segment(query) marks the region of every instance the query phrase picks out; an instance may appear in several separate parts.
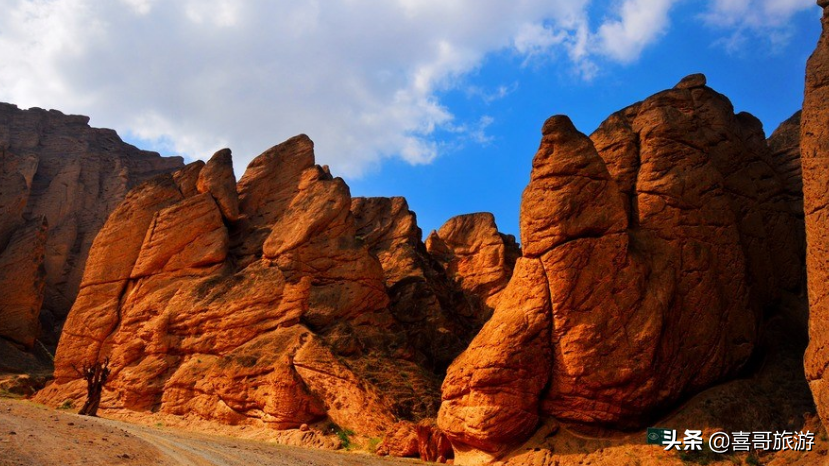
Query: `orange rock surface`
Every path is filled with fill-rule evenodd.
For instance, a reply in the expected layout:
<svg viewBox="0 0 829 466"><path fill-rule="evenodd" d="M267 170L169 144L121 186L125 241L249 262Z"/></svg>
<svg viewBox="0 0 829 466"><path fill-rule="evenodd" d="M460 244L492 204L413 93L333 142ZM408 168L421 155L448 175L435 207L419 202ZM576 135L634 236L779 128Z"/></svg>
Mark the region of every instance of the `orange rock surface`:
<svg viewBox="0 0 829 466"><path fill-rule="evenodd" d="M156 153L141 151L121 140L114 131L88 127L88 117L38 109L21 110L13 105L0 103L0 264L4 265L0 277L0 336L30 349L37 338L49 345L56 344L61 326L77 295L88 252L95 237L110 213L132 187L153 176L181 167L183 159L161 157Z"/></svg>
<svg viewBox="0 0 829 466"><path fill-rule="evenodd" d="M79 296L68 318L55 360L55 382L39 393L37 400L53 405L84 396L84 386L73 367L109 356L113 370L103 397L102 407L198 416L231 424L247 424L286 429L325 420L367 436L380 436L400 418L414 421L437 414L440 373L466 342L456 332L466 331L442 300L451 283L424 250L414 216L402 199L352 199L345 183L314 163L313 144L306 136L298 136L272 148L253 160L237 185L233 177L230 150L219 151L207 163L195 162L172 174L159 176L132 190L110 216L91 249ZM445 342L445 347L425 347L425 342Z"/></svg>
<svg viewBox="0 0 829 466"><path fill-rule="evenodd" d="M777 301L783 291L799 287L802 267L795 216L758 119L744 113L735 114L729 100L705 86L705 76L693 75L669 89L610 116L590 138L578 131L567 117L553 116L544 125L541 145L534 159L531 180L521 200L521 231L523 255L492 317L467 350L450 366L444 384L439 423L452 440L460 463L478 461L480 451L494 456L529 436L543 415L575 423L637 428L683 398L736 373L750 357L759 329L761 308Z"/></svg>
<svg viewBox="0 0 829 466"><path fill-rule="evenodd" d="M823 10L822 25L823 31L816 49L807 63L805 93L801 125L801 155L803 178L804 207L806 223L808 291L809 299L809 335L810 341L805 358L806 376L811 388L819 414L824 425L829 425L829 375L825 372L829 362L829 206L829 126L829 109L825 106L829 98L829 0L818 0L818 4Z"/></svg>
<svg viewBox="0 0 829 466"><path fill-rule="evenodd" d="M353 198L351 209L358 226L358 236L378 258L384 271L384 278L390 299L390 310L397 321L401 323L409 341L417 352L416 359L425 365L441 372L465 349L474 334L479 328L475 309L449 278L442 265L431 256L421 239L421 230L417 226L415 213L410 211L404 197L388 198Z"/></svg>
<svg viewBox="0 0 829 466"><path fill-rule="evenodd" d="M438 419L439 425L453 441L457 456L470 447L488 451L496 451L517 439L524 438L533 432L539 419L540 396L550 377L550 366L552 361L550 305L548 286L541 262L523 258L518 260L512 280L503 294L501 303L491 319L474 339L467 350L451 365L443 384L443 402Z"/></svg>
<svg viewBox="0 0 829 466"><path fill-rule="evenodd" d="M431 233L426 242L426 248L431 255L442 264L449 276L455 281L466 297L477 310L477 319L482 324L488 320L498 303L500 296L510 279L517 258L521 256L521 252L513 236L499 233L493 214L487 213L477 213L457 216L450 219L438 230Z"/></svg>

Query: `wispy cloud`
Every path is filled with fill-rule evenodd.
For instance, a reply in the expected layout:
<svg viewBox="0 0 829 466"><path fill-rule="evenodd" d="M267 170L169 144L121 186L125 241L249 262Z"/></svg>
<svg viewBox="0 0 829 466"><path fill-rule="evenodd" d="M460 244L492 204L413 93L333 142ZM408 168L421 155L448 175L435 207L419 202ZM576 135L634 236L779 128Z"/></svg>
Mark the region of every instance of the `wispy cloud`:
<svg viewBox="0 0 829 466"><path fill-rule="evenodd" d="M771 46L773 50L779 50L787 44L795 32L791 25L791 20L794 15L809 9L817 11L814 0L711 0L707 8L701 15L702 20L710 27L722 31L723 35L715 44L724 48L728 51L734 53L742 51L752 42L760 42Z"/></svg>
<svg viewBox="0 0 829 466"><path fill-rule="evenodd" d="M628 63L637 59L645 47L655 42L668 29L670 21L669 14L672 6L677 3L677 0L625 0L622 4L617 18L609 20L600 26L597 36L598 51L620 62Z"/></svg>
<svg viewBox="0 0 829 466"><path fill-rule="evenodd" d="M465 94L471 98L478 98L486 104L490 104L494 102L505 98L517 90L519 86L518 82L513 82L507 85L503 84L493 88L486 88L482 86L474 85L467 86L465 89Z"/></svg>

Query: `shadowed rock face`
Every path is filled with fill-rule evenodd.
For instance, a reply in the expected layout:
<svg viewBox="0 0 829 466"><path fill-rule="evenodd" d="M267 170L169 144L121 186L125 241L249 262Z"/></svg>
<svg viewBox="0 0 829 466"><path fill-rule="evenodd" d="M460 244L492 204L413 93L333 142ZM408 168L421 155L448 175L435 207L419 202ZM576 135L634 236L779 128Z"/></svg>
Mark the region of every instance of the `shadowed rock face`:
<svg viewBox="0 0 829 466"><path fill-rule="evenodd" d="M768 139L768 145L772 152L773 167L782 181L785 194L792 204L791 210L803 216L803 186L801 160L801 128L802 112L798 111L776 129Z"/></svg>
<svg viewBox="0 0 829 466"><path fill-rule="evenodd" d="M801 124L801 155L803 178L804 206L806 223L809 312L809 333L810 341L805 358L806 375L820 416L824 425L829 425L829 378L825 372L829 362L829 207L829 125L829 110L825 104L829 99L829 2L821 0L817 2L823 9L823 31L815 51L808 62L806 73L805 94Z"/></svg>
<svg viewBox="0 0 829 466"><path fill-rule="evenodd" d="M457 216L450 219L438 230L431 233L426 242L427 250L445 269L449 277L454 281L476 313L475 318L481 325L490 318L502 292L506 287L521 251L513 236L500 233L496 226L494 216L489 213L477 213Z"/></svg>
<svg viewBox="0 0 829 466"><path fill-rule="evenodd" d="M180 157L165 158L151 152L141 151L121 140L114 131L88 127L89 118L38 109L20 110L16 106L0 103L0 262L3 268L0 278L0 337L30 349L37 337L49 344L56 343L60 327L77 295L88 252L95 236L106 220L109 213L121 202L132 187L160 173L172 171L183 165Z"/></svg>
<svg viewBox="0 0 829 466"><path fill-rule="evenodd" d="M25 223L15 230L0 258L0 288L3 292L0 316L0 336L29 348L33 347L36 338L39 334L39 314L45 282L44 258L47 235L47 225L44 217L39 217Z"/></svg>
<svg viewBox="0 0 829 466"><path fill-rule="evenodd" d="M390 300L389 309L404 331L417 354L416 359L420 364L441 374L456 356L463 351L480 326L475 318L475 309L447 276L442 266L430 255L421 239L421 230L417 226L415 213L410 211L404 197L388 198L353 198L351 209L357 223L357 235L378 259L384 271L384 279Z"/></svg>
<svg viewBox="0 0 829 466"><path fill-rule="evenodd" d="M438 422L454 442L461 464L479 451L497 454L532 433L540 416L549 415L575 423L638 427L677 401L737 372L752 354L763 308L772 306L785 290L798 289L803 266L797 236L797 214L758 120L745 113L735 114L729 100L705 86L705 76L694 74L674 87L614 114L589 138L576 130L568 118L556 115L544 123L542 143L533 161L531 180L524 192L521 209L522 258L490 321L448 370Z"/></svg>
<svg viewBox="0 0 829 466"><path fill-rule="evenodd" d="M313 142L300 135L272 148L255 159L237 185L233 177L229 150L218 151L208 163L194 162L175 173L157 177L131 191L110 216L91 249L79 296L70 314L56 355L55 383L39 393L38 400L53 405L82 396L84 387L72 367L109 356L113 371L101 406L197 415L226 422L287 428L328 418L342 427L376 437L399 419L416 420L437 414L440 368L461 351L466 337L453 333L466 331L442 301L450 283L425 252L414 217L402 199L352 199L345 183L314 163ZM446 344L437 348L423 346L436 341Z"/></svg>
<svg viewBox="0 0 829 466"><path fill-rule="evenodd" d="M779 308L781 316L793 325L795 332L798 336L803 335L803 342L807 341L809 313L806 266L806 239L804 215L803 183L801 161L801 112L799 111L780 125L767 140L772 156L773 168L782 182L783 192L777 198L786 204L791 215L792 222L787 230L793 235L787 239L791 248L788 252L797 251L797 260L790 259L788 266L779 272L781 298ZM771 250L773 254L780 252L778 248Z"/></svg>

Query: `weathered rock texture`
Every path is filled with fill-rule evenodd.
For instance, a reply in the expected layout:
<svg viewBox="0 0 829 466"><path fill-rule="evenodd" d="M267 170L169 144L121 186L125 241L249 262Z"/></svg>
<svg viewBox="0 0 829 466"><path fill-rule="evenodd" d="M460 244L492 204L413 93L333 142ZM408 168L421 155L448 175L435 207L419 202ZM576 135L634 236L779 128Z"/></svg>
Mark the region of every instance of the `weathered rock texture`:
<svg viewBox="0 0 829 466"><path fill-rule="evenodd" d="M825 372L829 363L829 206L829 135L829 109L826 104L829 100L829 0L819 0L818 5L824 10L822 21L823 31L815 51L807 63L805 93L801 125L801 156L803 177L804 207L806 223L809 309L809 333L810 341L805 358L805 369L820 417L824 425L829 425L829 375Z"/></svg>
<svg viewBox="0 0 829 466"><path fill-rule="evenodd" d="M468 348L450 367L443 385L443 403L437 420L453 441L457 455L470 447L487 451L496 451L507 445L532 433L539 418L540 394L549 381L552 356L550 340L551 322L549 291L541 264L537 260L518 259L512 280L506 290L497 310Z"/></svg>
<svg viewBox="0 0 829 466"><path fill-rule="evenodd" d="M517 258L521 256L521 252L513 236L499 233L493 215L489 213L477 213L452 217L440 229L431 233L426 242L427 251L439 262L461 290L472 308L477 310L477 319L482 324L488 320L498 303L501 292L505 289L514 269Z"/></svg>
<svg viewBox="0 0 829 466"><path fill-rule="evenodd" d="M798 111L776 129L768 139L768 144L772 152L773 167L781 180L786 198L791 204L790 209L797 214L803 215L803 186L801 160L801 126L802 112Z"/></svg>
<svg viewBox="0 0 829 466"><path fill-rule="evenodd" d="M426 419L418 423L401 422L392 426L382 442L378 446L376 453L382 456L409 457L417 457L425 461L444 463L454 456L452 446L445 434L434 424L434 420Z"/></svg>
<svg viewBox="0 0 829 466"><path fill-rule="evenodd" d="M782 182L783 191L778 198L786 203L793 222L790 230L793 236L788 239L790 247L798 253L798 260L787 269L780 274L785 284L781 288L780 302L778 308L779 313L792 327L793 334L805 341L808 330L809 313L806 266L806 240L804 214L803 183L801 163L801 112L798 111L775 130L767 141L772 154L773 168ZM783 277L782 273L793 273L791 277ZM799 266L800 272L795 271Z"/></svg>
<svg viewBox="0 0 829 466"><path fill-rule="evenodd" d="M440 360L445 364L461 350L456 320L441 303L449 283L425 252L414 217L402 199L351 199L347 185L314 162L313 143L306 136L298 136L272 148L253 160L236 186L229 150L218 151L208 163L195 162L172 174L157 177L132 190L110 216L91 249L81 289L67 321L55 360L55 382L37 395L40 401L54 405L82 395L82 382L72 367L109 356L113 370L101 406L196 415L225 422L293 428L325 419L364 435L379 436L399 419L417 420L436 415L439 401Z"/></svg>
<svg viewBox="0 0 829 466"><path fill-rule="evenodd" d="M47 229L45 218L40 217L25 223L17 229L8 241L8 245L0 256L0 290L3 290L0 305L0 336L31 349L39 333L39 314L45 282L44 260Z"/></svg>
<svg viewBox="0 0 829 466"><path fill-rule="evenodd" d="M351 209L357 223L357 235L379 260L384 272L384 279L390 299L389 309L405 331L409 341L417 352L416 359L420 364L442 374L455 357L465 349L474 334L480 327L476 318L476 308L470 304L449 279L442 266L430 255L421 239L422 234L417 225L415 213L410 211L404 197L388 198L353 198Z"/></svg>
<svg viewBox="0 0 829 466"><path fill-rule="evenodd" d="M555 116L544 123L542 143L533 161L531 180L524 193L521 208L522 258L491 319L468 348L449 368L444 384L439 423L452 440L461 463L478 451L496 454L530 435L541 416L550 415L570 422L625 427L640 426L681 399L737 372L751 356L763 309L771 307L782 291L799 287L802 268L795 218L759 121L746 113L735 114L729 100L705 86L705 76L695 75L682 80L674 89L664 91L610 116L590 138L577 131L567 117Z"/></svg>
<svg viewBox="0 0 829 466"><path fill-rule="evenodd" d="M164 158L155 153L141 151L121 140L114 131L88 127L89 118L38 109L22 110L12 105L0 103L0 291L0 336L29 349L38 337L53 345L60 331L60 327L77 295L88 252L95 236L108 216L133 186L155 175L181 167L182 161L180 157Z"/></svg>

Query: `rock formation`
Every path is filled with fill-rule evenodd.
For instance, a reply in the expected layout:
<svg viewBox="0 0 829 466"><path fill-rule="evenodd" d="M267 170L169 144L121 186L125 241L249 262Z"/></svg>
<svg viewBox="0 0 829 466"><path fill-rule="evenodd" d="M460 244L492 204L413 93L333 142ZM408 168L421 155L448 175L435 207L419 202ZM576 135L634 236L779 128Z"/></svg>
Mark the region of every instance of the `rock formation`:
<svg viewBox="0 0 829 466"><path fill-rule="evenodd" d="M805 369L820 417L824 425L829 425L829 374L824 373L829 363L829 206L829 126L829 108L825 105L829 98L829 0L818 0L818 4L823 10L822 24L823 30L816 49L808 61L806 73L805 94L801 124L801 154L807 245L807 264L809 307L809 335L810 341L805 358Z"/></svg>
<svg viewBox="0 0 829 466"><path fill-rule="evenodd" d="M493 316L463 354L450 367L443 385L443 400L438 420L452 441L461 465L480 454L496 456L533 432L540 417L551 416L573 423L638 428L676 402L737 372L752 354L763 310L771 310L783 291L799 287L802 268L795 215L759 121L746 113L735 114L729 100L705 86L705 76L693 74L674 87L611 115L590 138L577 131L567 117L553 116L544 125L542 142L533 162L531 180L523 195L521 210L522 256Z"/></svg>
<svg viewBox="0 0 829 466"><path fill-rule="evenodd" d="M801 118L802 112L798 111L778 127L768 139L768 144L772 152L773 168L781 179L786 197L791 203L791 210L797 214L803 215L803 186L801 160Z"/></svg>
<svg viewBox="0 0 829 466"><path fill-rule="evenodd" d="M493 215L488 212L456 216L450 219L438 230L431 233L426 242L427 251L445 268L448 275L453 279L473 308L478 310L476 316L480 325L488 320L497 305L501 293L506 287L521 251L512 235L506 235L499 232Z"/></svg>
<svg viewBox="0 0 829 466"><path fill-rule="evenodd" d="M12 234L7 243L8 245L0 256L0 290L3 290L0 305L0 336L29 349L33 347L40 330L39 313L42 301L45 282L44 257L47 234L47 226L45 218L41 216L24 223Z"/></svg>
<svg viewBox="0 0 829 466"><path fill-rule="evenodd" d="M422 234L417 225L415 213L410 211L404 197L389 198L353 198L351 209L357 224L357 235L379 260L384 272L384 280L390 299L389 309L407 334L408 340L417 352L416 358L421 364L441 374L453 359L465 349L474 334L481 326L477 323L476 310L453 285L443 268L428 252L421 238Z"/></svg>
<svg viewBox="0 0 829 466"><path fill-rule="evenodd" d="M475 338L469 347L450 367L443 384L443 402L438 419L440 427L445 430L454 444L456 455L470 448L494 452L532 433L539 418L540 394L549 381L552 356L550 340L551 320L549 291L540 261L518 259L513 277L492 318Z"/></svg>
<svg viewBox="0 0 829 466"><path fill-rule="evenodd" d="M808 331L808 302L806 266L806 241L804 216L803 180L802 176L800 143L801 119L801 112L798 111L775 130L769 138L767 142L772 154L773 168L781 180L783 191L778 198L787 205L792 221L787 229L793 235L787 239L793 251L797 251L797 260L791 262L790 266L778 274L782 282L779 312L790 325L792 333L805 342Z"/></svg>
<svg viewBox="0 0 829 466"><path fill-rule="evenodd" d="M56 343L60 327L77 295L88 252L94 238L109 214L133 186L159 173L170 171L183 165L180 157L164 158L155 153L141 151L121 140L114 131L88 127L89 118L38 109L22 110L11 104L0 104L0 290L0 337L29 350L37 338L51 345ZM8 365L4 370L22 370L26 368Z"/></svg>
<svg viewBox="0 0 829 466"><path fill-rule="evenodd" d="M69 315L55 360L55 382L39 393L38 400L53 405L81 397L83 386L74 367L108 357L113 368L101 407L197 415L227 423L261 425L284 429L326 420L364 435L379 436L398 420L417 421L437 414L441 373L468 341L463 316L455 316L450 282L439 265L427 255L413 216L403 199L352 199L345 183L314 163L313 144L306 136L298 136L272 148L253 160L237 185L234 180L229 149L217 152L207 163L195 162L172 174L161 175L133 189L110 216L91 248L78 298Z"/></svg>
<svg viewBox="0 0 829 466"><path fill-rule="evenodd" d="M382 456L409 457L418 457L424 461L445 463L447 459L453 457L453 452L451 444L445 434L435 426L433 420L427 419L415 424L408 422L401 422L394 425L390 428L382 442L378 446L376 453Z"/></svg>

